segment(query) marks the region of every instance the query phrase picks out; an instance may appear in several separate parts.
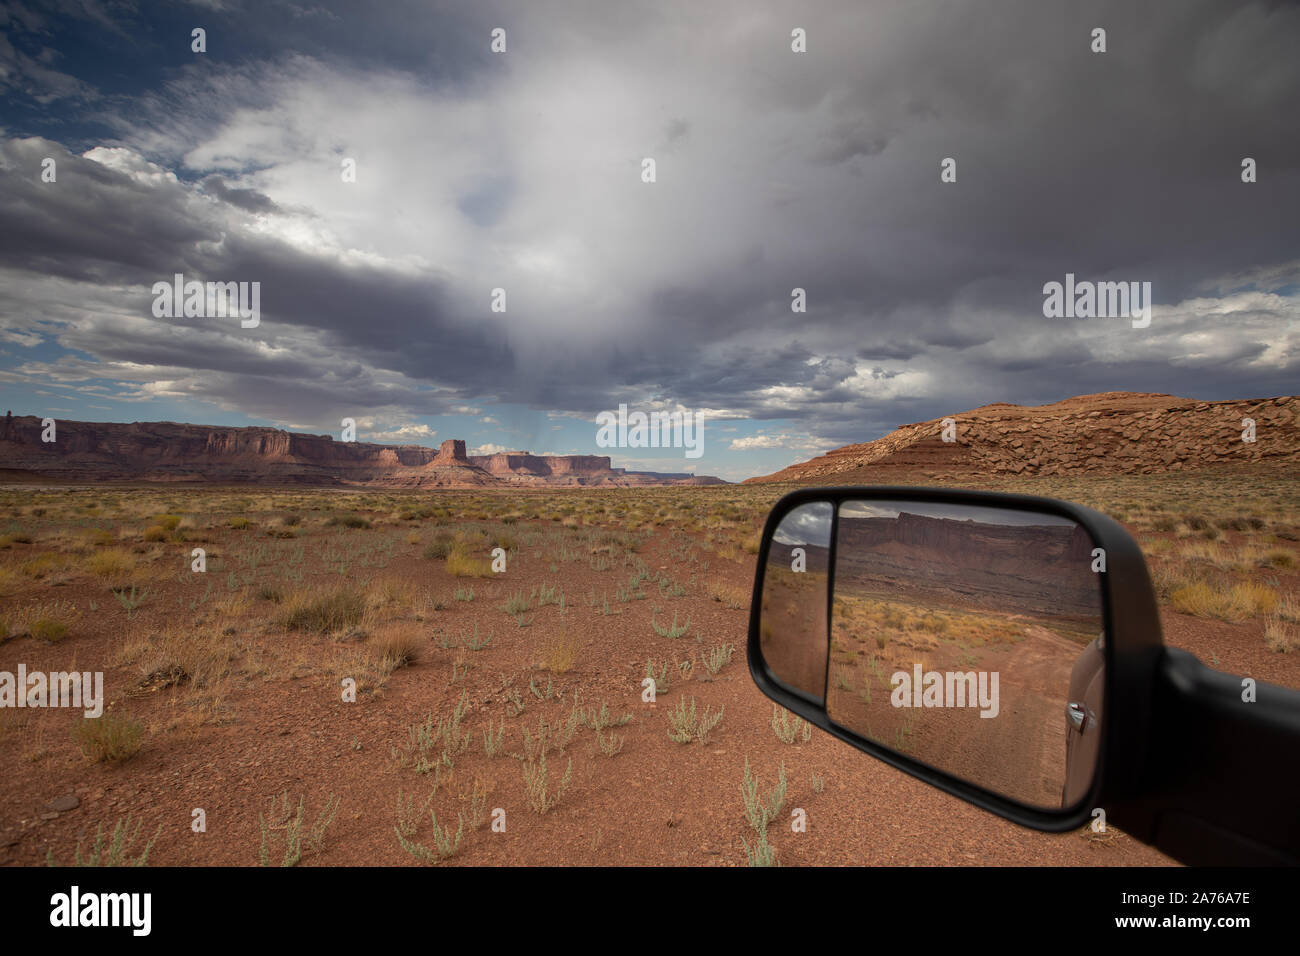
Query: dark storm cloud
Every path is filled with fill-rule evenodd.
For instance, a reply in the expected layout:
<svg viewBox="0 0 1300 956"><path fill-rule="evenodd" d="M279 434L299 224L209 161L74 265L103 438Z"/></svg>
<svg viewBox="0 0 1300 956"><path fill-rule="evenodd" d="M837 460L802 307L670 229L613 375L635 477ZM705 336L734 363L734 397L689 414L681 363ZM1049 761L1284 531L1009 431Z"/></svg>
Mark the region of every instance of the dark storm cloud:
<svg viewBox="0 0 1300 956"><path fill-rule="evenodd" d="M218 69L183 57L108 117L123 153L81 158L46 140L10 139L0 172L0 269L126 287L136 314L148 316L140 288L180 270L204 278L261 280L267 351L217 332L210 350L161 322L114 324L111 336L88 316L67 336L89 355L168 368L187 395L211 388L250 413L305 411L321 401L322 380L365 401L424 412L454 401L503 401L587 415L625 401L669 401L756 418L790 418L820 437L854 442L899 424L995 401L1039 402L1110 388L1163 391L1213 398L1293 391L1300 192L1300 129L1292 120L1300 88L1300 10L1271 2L1025 3L723 4L225 5L210 20ZM1070 274L1089 280L1150 281L1158 310L1151 327L1044 319L1042 286ZM362 202L350 205L319 170L354 152L363 156ZM508 285L513 309L504 317L486 312L487 290ZM45 154L59 159L59 188L40 183L34 171ZM486 42L491 27L507 27L511 53L494 59ZM658 151L658 182L638 182L640 157ZM791 27L807 29L808 53L789 52ZM1259 183L1240 182L1242 157L1259 161ZM1107 53L1088 50L1093 26L1107 29ZM807 290L807 313L790 312L792 288ZM943 158L956 159L957 182L939 182ZM38 306L9 291L5 312Z"/></svg>
<svg viewBox="0 0 1300 956"><path fill-rule="evenodd" d="M203 189L221 201L249 212L279 212L277 205L267 196L253 189L229 188L220 176L214 175L205 178L202 182Z"/></svg>

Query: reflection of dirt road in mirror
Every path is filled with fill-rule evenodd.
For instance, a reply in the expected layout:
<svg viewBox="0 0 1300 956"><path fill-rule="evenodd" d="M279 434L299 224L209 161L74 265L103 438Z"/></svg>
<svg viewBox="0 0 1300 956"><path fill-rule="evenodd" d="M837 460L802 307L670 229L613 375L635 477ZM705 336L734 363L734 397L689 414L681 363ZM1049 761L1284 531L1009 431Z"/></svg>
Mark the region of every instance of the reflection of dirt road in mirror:
<svg viewBox="0 0 1300 956"><path fill-rule="evenodd" d="M1071 670L1085 644L1083 631L1068 638L1027 616L924 607L867 599L836 598L827 705L833 721L937 768L1024 803L1044 807L1059 807L1065 779L1065 709ZM918 663L923 674L930 672L984 675L983 690L992 691L991 675L997 673L997 716L981 717L980 699L957 706L894 707L892 675L903 671L912 682Z"/></svg>
<svg viewBox="0 0 1300 956"><path fill-rule="evenodd" d="M776 564L770 564L764 580L761 615L760 638L763 657L772 673L785 683L818 698L822 698L826 669L827 638L826 607L828 577L825 572L795 572Z"/></svg>

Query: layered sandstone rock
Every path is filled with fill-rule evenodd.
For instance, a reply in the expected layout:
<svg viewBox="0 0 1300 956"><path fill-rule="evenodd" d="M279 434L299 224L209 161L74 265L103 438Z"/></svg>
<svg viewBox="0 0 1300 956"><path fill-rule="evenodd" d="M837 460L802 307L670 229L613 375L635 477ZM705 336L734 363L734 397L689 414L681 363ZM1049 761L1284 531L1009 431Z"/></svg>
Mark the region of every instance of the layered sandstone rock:
<svg viewBox="0 0 1300 956"><path fill-rule="evenodd" d="M1101 606L1097 576L1091 572L1092 542L1086 531L1076 525L1045 522L1032 525L1000 524L990 515L980 522L910 513L906 502L894 502L900 511L897 517L854 518L842 515L838 525L836 579L837 593L857 588L888 593L901 589L933 593L980 606L1067 616L1099 615Z"/></svg>
<svg viewBox="0 0 1300 956"><path fill-rule="evenodd" d="M877 440L836 449L820 457L750 482L885 483L931 478L998 475L1155 474L1169 472L1240 468L1284 469L1300 473L1300 399L1295 396L1204 403L1164 394L1112 392L1073 398L1043 406L1021 406L999 403L952 415L955 425L955 442L943 442L943 418L906 425ZM1254 420L1254 442L1243 442L1243 419Z"/></svg>
<svg viewBox="0 0 1300 956"><path fill-rule="evenodd" d="M613 468L607 456L536 456L524 451L490 456L468 456L463 439L444 440L438 450L418 445L390 445L337 441L328 435L311 435L261 427L220 427L161 422L118 424L56 420L55 442L43 442L41 420L32 416L7 416L0 425L0 469L11 479L42 480L249 482L293 484L337 484L403 488L492 487L502 485L605 485L720 484L720 479L685 475L666 475Z"/></svg>

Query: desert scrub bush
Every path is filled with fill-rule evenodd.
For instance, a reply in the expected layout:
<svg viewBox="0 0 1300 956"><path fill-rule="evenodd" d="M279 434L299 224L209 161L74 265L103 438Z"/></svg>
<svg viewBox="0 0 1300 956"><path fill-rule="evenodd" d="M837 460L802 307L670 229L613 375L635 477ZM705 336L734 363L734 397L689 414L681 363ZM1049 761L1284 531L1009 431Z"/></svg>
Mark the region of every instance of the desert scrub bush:
<svg viewBox="0 0 1300 956"><path fill-rule="evenodd" d="M489 720L488 727L484 730L483 735L485 753L490 760L504 753L505 719L502 719L500 727L494 730L493 723Z"/></svg>
<svg viewBox="0 0 1300 956"><path fill-rule="evenodd" d="M1278 604L1278 593L1269 587L1252 582L1246 582L1220 586L1205 580L1199 580L1188 584L1172 592L1170 596L1170 604L1174 610L1194 616L1216 618L1232 622L1238 622L1258 615L1271 613Z"/></svg>
<svg viewBox="0 0 1300 956"><path fill-rule="evenodd" d="M565 605L565 598L562 590L557 586L548 586L542 583L538 590L538 607L544 607L551 604L560 606L563 609Z"/></svg>
<svg viewBox="0 0 1300 956"><path fill-rule="evenodd" d="M129 590L125 588L112 589L112 592L119 603L127 612L129 618L137 610L147 602L153 591L147 587L142 590L137 590L136 586L132 585Z"/></svg>
<svg viewBox="0 0 1300 956"><path fill-rule="evenodd" d="M532 601L536 594L536 589L532 595L526 594L522 589L507 596L506 600L500 605L500 609L507 614L514 616L532 609L533 605Z"/></svg>
<svg viewBox="0 0 1300 956"><path fill-rule="evenodd" d="M29 632L33 638L49 643L57 643L61 641L67 636L69 629L68 622L55 616L41 616L32 620L28 626Z"/></svg>
<svg viewBox="0 0 1300 956"><path fill-rule="evenodd" d="M593 707L582 709L580 713L582 722L591 729L597 732L603 731L607 728L617 726L622 727L632 720L632 713L625 713L617 718L613 717L606 701L602 700L600 708Z"/></svg>
<svg viewBox="0 0 1300 956"><path fill-rule="evenodd" d="M665 662L656 670L653 662L648 660L645 678L653 680L655 685L655 696L667 693L671 685L671 668L669 662Z"/></svg>
<svg viewBox="0 0 1300 956"><path fill-rule="evenodd" d="M40 579L57 570L71 570L73 560L70 556L58 554L53 552L45 552L31 557L19 563L16 568L22 575L34 579Z"/></svg>
<svg viewBox="0 0 1300 956"><path fill-rule="evenodd" d="M753 848L743 839L748 866L772 866L776 864L775 851L767 841L767 832L770 822L777 817L785 804L787 789L787 781L783 763L780 769L778 781L767 795L761 794L758 782L754 776L746 756L744 777L741 788L746 819L758 838Z"/></svg>
<svg viewBox="0 0 1300 956"><path fill-rule="evenodd" d="M741 609L749 607L751 593L748 589L738 586L721 583L713 583L707 586L707 593L716 601L722 603L730 609Z"/></svg>
<svg viewBox="0 0 1300 956"><path fill-rule="evenodd" d="M480 651L487 648L492 644L493 638L493 632L489 631L488 635L481 637L479 631L478 624L476 621L471 632L467 632L462 639L462 646L467 649L474 652Z"/></svg>
<svg viewBox="0 0 1300 956"><path fill-rule="evenodd" d="M415 584L409 580L388 578L379 582L370 589L368 596L372 605L377 608L390 607L396 607L404 610L415 605L417 598L417 589Z"/></svg>
<svg viewBox="0 0 1300 956"><path fill-rule="evenodd" d="M707 681L714 679L731 660L734 652L734 646L728 642L709 649L704 653L701 659L705 673L700 679Z"/></svg>
<svg viewBox="0 0 1300 956"><path fill-rule="evenodd" d="M74 735L84 755L95 762L116 763L129 759L140 749L144 728L139 722L121 714L105 713L97 718L83 718L74 725Z"/></svg>
<svg viewBox="0 0 1300 956"><path fill-rule="evenodd" d="M289 630L304 630L323 634L357 625L364 619L367 607L366 595L360 590L350 587L343 587L332 591L308 590L292 592L282 603L280 612L275 619L276 623Z"/></svg>
<svg viewBox="0 0 1300 956"><path fill-rule="evenodd" d="M459 549L453 549L446 559L445 570L454 577L492 577L491 561L485 557L474 557Z"/></svg>
<svg viewBox="0 0 1300 956"><path fill-rule="evenodd" d="M573 740L581 722L581 713L576 704L567 719L557 721L552 725L543 716L539 717L537 731L535 737L526 726L522 728L523 752L512 755L525 762L532 761L549 751L563 752Z"/></svg>
<svg viewBox="0 0 1300 956"><path fill-rule="evenodd" d="M1276 609L1276 613L1282 620L1294 623L1300 623L1300 601L1295 593L1288 593L1281 598Z"/></svg>
<svg viewBox="0 0 1300 956"><path fill-rule="evenodd" d="M226 526L232 530L247 530L253 526L252 520L244 516L237 516L229 519Z"/></svg>
<svg viewBox="0 0 1300 956"><path fill-rule="evenodd" d="M761 794L758 780L753 774L746 756L743 782L741 787L746 819L757 834L764 835L770 822L777 817L784 806L788 787L784 764L781 764L777 781L772 790L765 796Z"/></svg>
<svg viewBox="0 0 1300 956"><path fill-rule="evenodd" d="M537 700L547 700L552 699L555 695L553 677L548 674L547 683L544 691L536 683L536 675L530 675L529 686L529 690Z"/></svg>
<svg viewBox="0 0 1300 956"><path fill-rule="evenodd" d="M470 805L469 810L469 819L471 830L476 831L480 829L487 817L487 801L493 788L476 776L473 781L471 789L468 795Z"/></svg>
<svg viewBox="0 0 1300 956"><path fill-rule="evenodd" d="M464 832L464 817L458 814L458 829L453 837L449 825L440 826L435 811L429 810L432 824L433 848L431 849L413 840L414 832L404 833L401 824L394 827L399 843L403 850L421 862L435 864L451 857L458 851Z"/></svg>
<svg viewBox="0 0 1300 956"><path fill-rule="evenodd" d="M133 829L130 813L124 819L118 819L106 844L102 824L97 824L95 840L87 853L83 857L81 840L78 841L74 854L74 864L79 867L145 867L152 848L162 831L161 823L152 837L138 853L133 854L132 846L138 838L143 821L137 821ZM52 851L47 851L46 866L55 866Z"/></svg>
<svg viewBox="0 0 1300 956"><path fill-rule="evenodd" d="M454 766L455 758L468 749L472 732L461 730L461 722L468 709L468 699L463 692L461 697L450 716L436 721L432 713L428 714L424 722L411 725L408 729L408 742L405 756L397 755L401 766L412 765L418 774L427 774L433 772L439 774L443 768L449 770Z"/></svg>
<svg viewBox="0 0 1300 956"><path fill-rule="evenodd" d="M662 628L652 613L652 627L656 634L661 637L676 639L681 637L686 634L690 627L690 622L689 617L680 627L677 623L676 611L674 611L672 624Z"/></svg>
<svg viewBox="0 0 1300 956"><path fill-rule="evenodd" d="M1281 570L1288 570L1296 567L1296 557L1293 551L1282 549L1276 549L1266 552L1263 557L1263 560L1269 567Z"/></svg>
<svg viewBox="0 0 1300 956"><path fill-rule="evenodd" d="M353 514L347 514L334 516L327 520L326 527L343 527L351 529L370 529L372 525L371 521L361 516Z"/></svg>
<svg viewBox="0 0 1300 956"><path fill-rule="evenodd" d="M405 795L399 787L397 799L397 822L395 828L399 834L408 838L414 836L418 829L419 818L428 811L437 791L435 787L419 810L415 809L414 795Z"/></svg>
<svg viewBox="0 0 1300 956"><path fill-rule="evenodd" d="M812 725L798 716L774 703L771 725L778 739L787 744L793 744L797 740L806 743L812 738Z"/></svg>
<svg viewBox="0 0 1300 956"><path fill-rule="evenodd" d="M1288 653L1298 646L1296 636L1293 629L1279 616L1271 616L1265 622L1264 636L1265 646L1271 651L1277 653Z"/></svg>
<svg viewBox="0 0 1300 956"><path fill-rule="evenodd" d="M415 633L409 629L404 628L385 635L374 643L373 652L381 673L387 675L398 669L414 665L418 659L421 642Z"/></svg>
<svg viewBox="0 0 1300 956"><path fill-rule="evenodd" d="M113 662L118 665L135 664L143 679L141 683L153 683L156 687L165 678L166 686L188 682L194 688L212 687L229 674L231 661L235 653L232 641L214 628L199 628L170 624L159 633L133 637L119 646L113 656Z"/></svg>
<svg viewBox="0 0 1300 956"><path fill-rule="evenodd" d="M305 816L305 797L301 796L296 813L291 815L289 797L286 790L279 805L273 796L271 802L271 822L259 812L262 839L259 856L260 866L271 867L271 844L275 841L272 834L284 832L284 850L278 865L282 867L294 867L302 858L305 840L307 852L316 853L323 849L325 835L338 810L341 799L332 795L327 796L325 805L309 829L304 832Z"/></svg>
<svg viewBox="0 0 1300 956"><path fill-rule="evenodd" d="M121 548L110 548L93 553L85 559L84 566L87 572L97 577L116 581L120 581L133 573L136 567L136 557L130 552Z"/></svg>
<svg viewBox="0 0 1300 956"><path fill-rule="evenodd" d="M607 736L598 730L595 735L599 752L605 756L611 758L621 753L626 739L626 735L620 736L616 734L611 730Z"/></svg>
<svg viewBox="0 0 1300 956"><path fill-rule="evenodd" d="M725 706L715 714L711 714L708 705L702 715L697 715L696 699L691 697L688 706L686 697L679 700L677 707L668 711L668 737L679 744L688 744L694 741L702 744L707 742L709 733L719 724L725 714Z"/></svg>
<svg viewBox="0 0 1300 956"><path fill-rule="evenodd" d="M439 560L445 559L451 554L455 544L453 536L445 532L440 532L434 536L433 540L424 548L423 555L424 559Z"/></svg>
<svg viewBox="0 0 1300 956"><path fill-rule="evenodd" d="M572 778L572 761L570 757L564 777L557 781L552 781L549 776L545 753L541 752L535 760L525 761L521 764L527 802L531 809L539 815L545 814L557 806L570 785Z"/></svg>

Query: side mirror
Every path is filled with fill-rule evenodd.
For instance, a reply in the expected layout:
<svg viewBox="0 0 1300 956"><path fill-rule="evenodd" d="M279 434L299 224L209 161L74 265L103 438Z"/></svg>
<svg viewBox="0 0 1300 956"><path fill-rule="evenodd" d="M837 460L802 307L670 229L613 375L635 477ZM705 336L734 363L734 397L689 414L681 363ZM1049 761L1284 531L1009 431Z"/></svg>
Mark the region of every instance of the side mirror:
<svg viewBox="0 0 1300 956"><path fill-rule="evenodd" d="M1142 707L1126 712L1115 676L1113 637L1121 608L1131 625L1155 623L1155 604L1138 547L1119 525L1097 512L1047 498L911 488L805 489L782 498L768 518L759 555L748 645L750 673L767 696L837 737L913 775L1022 824L1048 830L1072 829L1088 821L1108 771L1112 725L1123 717L1129 730L1142 720ZM1159 647L1158 628L1131 647ZM1122 578L1113 573L1116 558L1125 566Z"/></svg>

